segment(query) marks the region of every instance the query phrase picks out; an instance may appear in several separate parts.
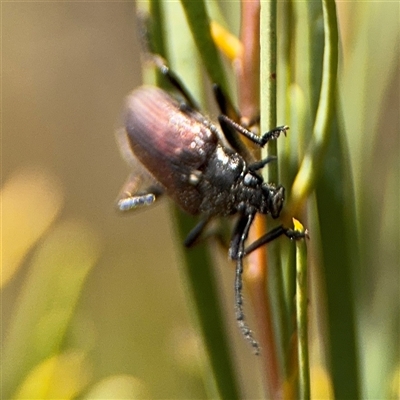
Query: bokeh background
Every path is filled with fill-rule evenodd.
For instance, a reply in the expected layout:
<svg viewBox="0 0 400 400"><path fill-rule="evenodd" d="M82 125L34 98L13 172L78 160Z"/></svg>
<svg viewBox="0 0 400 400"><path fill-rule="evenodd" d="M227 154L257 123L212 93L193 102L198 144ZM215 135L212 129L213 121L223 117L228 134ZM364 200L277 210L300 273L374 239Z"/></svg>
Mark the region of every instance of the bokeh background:
<svg viewBox="0 0 400 400"><path fill-rule="evenodd" d="M70 398L80 393L112 393L109 398L122 398L125 393L136 393L138 398L203 398L206 391L201 378L207 365L189 314L190 306L179 269L181 247L177 240L166 200L152 210L125 217L114 210L114 201L128 173L115 142L114 131L124 96L141 82L140 56L135 23L135 5L128 2L8 2L1 5L2 31L2 114L1 118L2 184L2 340L3 396L8 397L19 391L19 397L27 397L35 382L43 382L51 375L55 379L46 390L47 396ZM372 357L363 356L364 366L374 364L381 354L382 337L373 347L374 337L398 335L398 312L399 246L399 4L386 2L338 3L342 50L339 77L344 121L348 132L358 132L347 137L358 192L362 192L357 205L368 216L364 223L364 242L372 243L369 253L362 258L365 268L364 296L369 289L373 299L365 304L374 319L362 326L370 329L361 344L371 346ZM231 331L241 384L253 399L258 392L251 384L257 381L257 364L236 329L231 308L233 271L227 267L216 271ZM395 382L393 369L389 368L376 384ZM396 363L397 349L391 347L392 366ZM369 393L382 393L370 383Z"/></svg>

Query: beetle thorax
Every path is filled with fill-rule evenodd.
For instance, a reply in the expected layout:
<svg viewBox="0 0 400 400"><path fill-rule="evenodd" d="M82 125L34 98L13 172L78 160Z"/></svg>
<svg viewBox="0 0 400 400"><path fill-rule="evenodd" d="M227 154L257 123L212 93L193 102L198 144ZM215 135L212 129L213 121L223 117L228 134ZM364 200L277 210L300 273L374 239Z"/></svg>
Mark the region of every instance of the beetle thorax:
<svg viewBox="0 0 400 400"><path fill-rule="evenodd" d="M239 212L243 212L249 214L255 213L257 212L265 214L268 212L268 194L263 189L263 179L259 175L254 172L249 171L245 171L242 177L236 186L237 196L237 207Z"/></svg>
<svg viewBox="0 0 400 400"><path fill-rule="evenodd" d="M202 195L201 212L207 215L231 215L241 211L248 212L252 210L261 212L268 207L262 187L263 179L255 173L248 171L246 161L237 153L218 145L215 151L202 172L202 179L199 185L199 190Z"/></svg>

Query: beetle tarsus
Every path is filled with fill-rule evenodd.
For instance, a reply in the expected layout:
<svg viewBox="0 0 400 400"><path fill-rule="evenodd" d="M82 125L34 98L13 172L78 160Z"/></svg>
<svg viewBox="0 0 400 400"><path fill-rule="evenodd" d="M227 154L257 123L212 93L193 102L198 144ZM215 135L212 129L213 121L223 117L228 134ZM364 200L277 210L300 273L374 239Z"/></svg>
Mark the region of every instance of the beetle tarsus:
<svg viewBox="0 0 400 400"><path fill-rule="evenodd" d="M289 128L288 126L284 125L285 126L280 126L275 128L272 130L265 133L261 136L261 146L263 146L269 141L275 139L277 139L280 135L282 132L286 137L286 133Z"/></svg>
<svg viewBox="0 0 400 400"><path fill-rule="evenodd" d="M287 228L283 228L285 229L284 235L288 237L289 239L293 240L297 240L305 238L309 239L309 233L307 229L303 232L296 230Z"/></svg>
<svg viewBox="0 0 400 400"><path fill-rule="evenodd" d="M261 147L265 146L268 141L273 139L277 139L282 132L286 137L286 131L290 128L287 126L281 126L274 128L274 129L263 134L261 137L256 134L240 124L236 122L227 116L222 114L218 117L220 124L224 123L228 125L242 135L257 145Z"/></svg>

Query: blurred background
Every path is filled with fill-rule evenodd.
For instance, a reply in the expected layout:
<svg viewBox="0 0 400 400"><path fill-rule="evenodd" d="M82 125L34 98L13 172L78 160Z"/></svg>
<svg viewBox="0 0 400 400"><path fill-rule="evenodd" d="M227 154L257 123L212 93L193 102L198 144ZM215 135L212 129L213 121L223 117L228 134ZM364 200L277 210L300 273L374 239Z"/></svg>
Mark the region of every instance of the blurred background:
<svg viewBox="0 0 400 400"><path fill-rule="evenodd" d="M149 211L122 217L114 210L114 201L129 171L120 155L113 135L124 96L141 82L140 55L137 40L134 4L126 2L8 2L2 4L2 171L2 331L3 397L28 397L34 381L44 382L52 372L55 381L45 389L48 397L71 398L81 393L112 393L109 398L123 398L124 393L135 393L136 398L203 398L206 390L201 379L206 362L188 312L190 308L179 270L181 246L177 241L166 200ZM358 270L364 270L365 281L359 281L365 302L359 321L366 334L360 334L361 357L364 379L371 378L362 390L374 398L395 383L396 347L389 347L382 373L369 375L370 367L378 366L385 340L395 344L398 336L399 234L399 4L386 2L337 4L342 45L339 74L340 98L351 160L351 173L354 177L358 212L363 215L361 240L364 250ZM216 273L221 289L221 300L225 303L242 385L253 399L258 391L250 386L258 372L251 353L237 331L233 317L232 294L233 270L221 267ZM238 19L231 17L237 34Z"/></svg>

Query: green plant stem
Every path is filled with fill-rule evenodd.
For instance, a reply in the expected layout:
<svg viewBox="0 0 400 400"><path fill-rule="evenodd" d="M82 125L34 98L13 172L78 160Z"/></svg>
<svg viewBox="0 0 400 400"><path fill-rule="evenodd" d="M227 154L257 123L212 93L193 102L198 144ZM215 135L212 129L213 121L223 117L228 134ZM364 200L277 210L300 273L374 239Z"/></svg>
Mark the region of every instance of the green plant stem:
<svg viewBox="0 0 400 400"><path fill-rule="evenodd" d="M256 335L261 345L265 380L264 381L266 393L276 394L280 389L279 365L276 350L276 342L274 334L270 300L266 291L267 283L267 252L265 246L247 256L244 276L252 302L257 324ZM243 1L241 19L241 40L243 47L240 63L239 74L240 112L248 120L259 114L260 77L259 73L260 67L260 3ZM259 216L254 222L248 238L249 243L254 241L265 233L266 225L264 217Z"/></svg>
<svg viewBox="0 0 400 400"><path fill-rule="evenodd" d="M261 132L268 131L277 125L277 3L275 1L261 3L261 22L260 26L261 48ZM276 354L278 354L286 371L286 360L284 348L286 348L289 341L288 334L288 319L285 304L284 285L282 271L280 248L279 243L274 243L269 246L270 256L269 288L274 288L271 292L273 295L272 303L274 304L275 320L277 321L275 337L279 339L279 344L275 349ZM266 180L268 182L279 182L279 178L278 163L270 163L268 166ZM262 157L269 156L277 156L277 141L269 141L267 148L267 154L262 153ZM281 369L278 368L279 382L275 387L281 386L283 382L281 374Z"/></svg>
<svg viewBox="0 0 400 400"><path fill-rule="evenodd" d="M277 109L276 105L277 93L276 73L277 53L276 21L277 15L277 4L275 0L269 2L261 3L260 46L261 55L260 58L261 63L260 74L260 79L262 83L260 90L261 110L261 132L265 132L276 127L277 119ZM278 182L278 174L277 163L269 163L267 170L268 174L267 181L272 182ZM277 142L274 139L267 144L267 153L262 156L277 156Z"/></svg>
<svg viewBox="0 0 400 400"><path fill-rule="evenodd" d="M296 241L296 266L297 270L296 289L296 312L297 330L298 342L297 346L298 352L299 374L299 399L304 400L310 399L310 380L309 363L308 340L308 294L307 271L307 250L305 240L304 239Z"/></svg>
<svg viewBox="0 0 400 400"><path fill-rule="evenodd" d="M163 40L165 29L164 17L161 0L152 0L150 3L150 13L152 17L151 30L151 37L154 47L155 53L163 57L167 56L167 49L166 51L165 41Z"/></svg>

